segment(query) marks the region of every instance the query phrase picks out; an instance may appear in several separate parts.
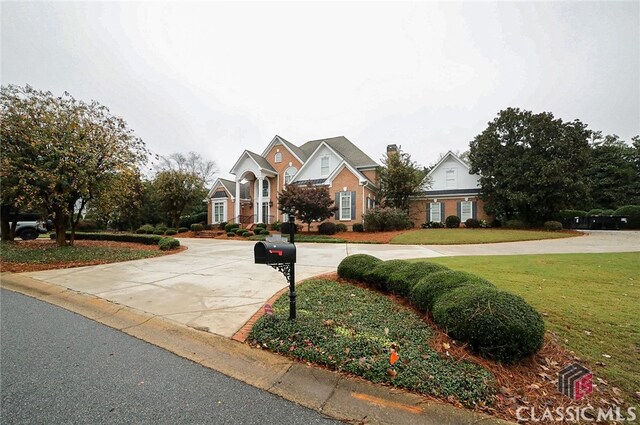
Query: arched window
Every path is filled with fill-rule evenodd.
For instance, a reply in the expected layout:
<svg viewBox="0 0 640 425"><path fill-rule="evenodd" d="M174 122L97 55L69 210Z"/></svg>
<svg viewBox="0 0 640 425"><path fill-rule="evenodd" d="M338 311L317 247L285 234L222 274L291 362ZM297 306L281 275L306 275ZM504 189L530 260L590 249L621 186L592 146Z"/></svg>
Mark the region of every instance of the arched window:
<svg viewBox="0 0 640 425"><path fill-rule="evenodd" d="M284 175L284 181L285 185L291 182L291 180L296 173L297 172L297 168L295 167L290 167L286 169Z"/></svg>
<svg viewBox="0 0 640 425"><path fill-rule="evenodd" d="M282 160L282 154L281 152L277 152L275 155L274 160L275 163L280 163Z"/></svg>

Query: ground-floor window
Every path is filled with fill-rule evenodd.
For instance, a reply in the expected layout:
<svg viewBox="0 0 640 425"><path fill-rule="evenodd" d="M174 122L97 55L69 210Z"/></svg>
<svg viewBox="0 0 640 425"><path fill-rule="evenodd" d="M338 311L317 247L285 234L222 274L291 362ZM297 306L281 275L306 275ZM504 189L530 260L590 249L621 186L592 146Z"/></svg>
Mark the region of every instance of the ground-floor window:
<svg viewBox="0 0 640 425"><path fill-rule="evenodd" d="M226 221L226 201L215 201L217 202L213 202L213 223L220 223Z"/></svg>
<svg viewBox="0 0 640 425"><path fill-rule="evenodd" d="M442 204L439 202L432 202L430 205L430 214L429 221L434 222L442 222L442 217L441 210Z"/></svg>
<svg viewBox="0 0 640 425"><path fill-rule="evenodd" d="M340 192L340 200L339 213L340 211L339 218L341 220L351 220L352 214L351 208L352 204L351 196L351 192L346 191L344 192Z"/></svg>
<svg viewBox="0 0 640 425"><path fill-rule="evenodd" d="M460 218L463 223L468 219L473 218L473 203L470 201L464 201L460 202Z"/></svg>

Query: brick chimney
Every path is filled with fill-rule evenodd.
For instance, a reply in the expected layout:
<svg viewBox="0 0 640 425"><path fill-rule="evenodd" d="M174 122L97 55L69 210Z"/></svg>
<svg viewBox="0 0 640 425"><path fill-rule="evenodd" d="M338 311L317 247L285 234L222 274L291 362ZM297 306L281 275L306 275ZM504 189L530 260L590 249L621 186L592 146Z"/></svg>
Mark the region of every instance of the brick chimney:
<svg viewBox="0 0 640 425"><path fill-rule="evenodd" d="M389 144L391 145L387 145L386 152L387 150L387 156L388 156L393 153L397 153L398 152L398 148L396 144Z"/></svg>

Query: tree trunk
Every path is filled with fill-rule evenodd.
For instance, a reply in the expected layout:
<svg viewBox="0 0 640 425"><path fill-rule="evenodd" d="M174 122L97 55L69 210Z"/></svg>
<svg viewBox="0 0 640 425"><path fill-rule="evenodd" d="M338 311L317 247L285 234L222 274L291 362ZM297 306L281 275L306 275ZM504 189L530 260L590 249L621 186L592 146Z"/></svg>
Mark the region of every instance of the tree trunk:
<svg viewBox="0 0 640 425"><path fill-rule="evenodd" d="M13 240L11 233L11 227L9 219L9 215L11 211L12 207L11 205L2 205L0 211L0 226L1 230L0 239L3 241Z"/></svg>
<svg viewBox="0 0 640 425"><path fill-rule="evenodd" d="M54 224L56 231L56 242L59 247L67 246L66 237L66 232L68 217L65 213L60 210L54 210Z"/></svg>

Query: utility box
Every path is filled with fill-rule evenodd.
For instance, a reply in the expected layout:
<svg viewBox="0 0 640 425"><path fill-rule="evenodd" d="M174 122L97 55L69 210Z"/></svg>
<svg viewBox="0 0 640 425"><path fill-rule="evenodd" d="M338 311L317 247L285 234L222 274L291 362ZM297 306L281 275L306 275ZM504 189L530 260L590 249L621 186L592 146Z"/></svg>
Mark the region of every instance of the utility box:
<svg viewBox="0 0 640 425"><path fill-rule="evenodd" d="M269 265L274 264L285 264L283 263L291 264L296 262L296 246L292 243L277 243L261 241L255 244L254 249L254 259L256 264L265 264Z"/></svg>

